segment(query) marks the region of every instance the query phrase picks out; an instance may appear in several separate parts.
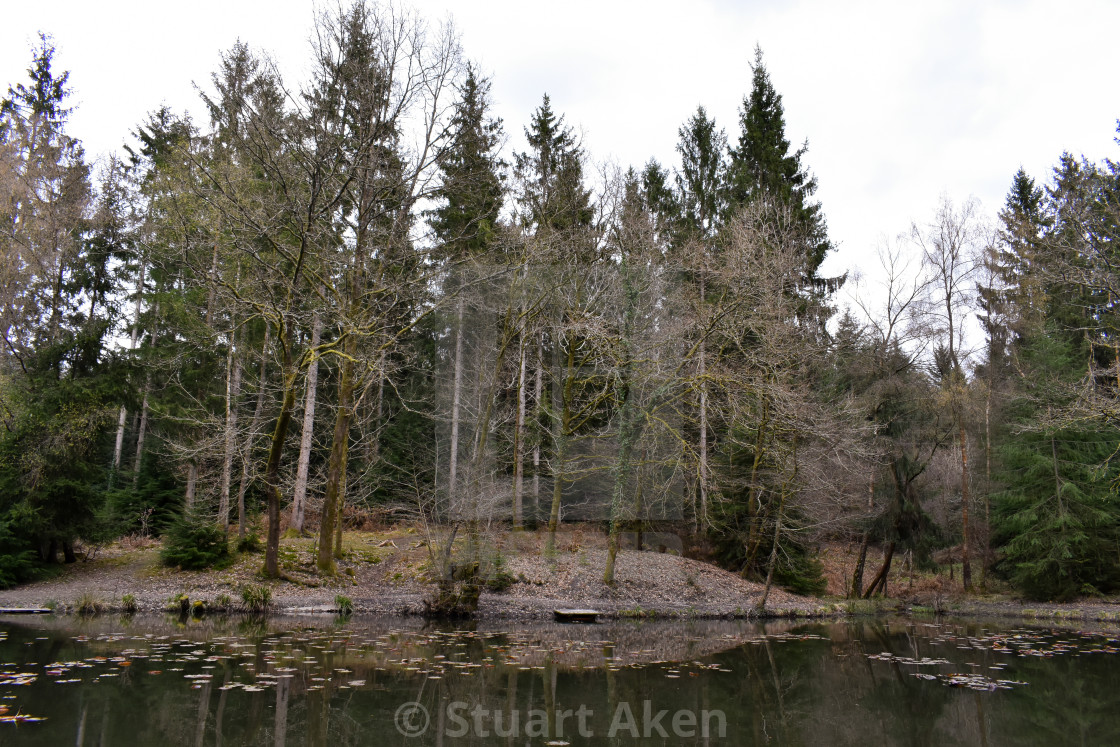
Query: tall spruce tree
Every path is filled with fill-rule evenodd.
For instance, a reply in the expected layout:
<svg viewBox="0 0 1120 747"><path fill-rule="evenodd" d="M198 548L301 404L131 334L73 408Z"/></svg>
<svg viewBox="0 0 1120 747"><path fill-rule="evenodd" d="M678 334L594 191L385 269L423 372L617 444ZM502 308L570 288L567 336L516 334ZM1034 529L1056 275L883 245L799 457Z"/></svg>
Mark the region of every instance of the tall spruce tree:
<svg viewBox="0 0 1120 747"><path fill-rule="evenodd" d="M515 155L515 171L521 183L522 222L538 230L562 231L589 227L593 218L589 191L583 188L582 164L583 154L570 127L565 126L564 117L553 113L549 96L545 93L540 106L533 114L530 125L524 130L530 150Z"/></svg>
<svg viewBox="0 0 1120 747"><path fill-rule="evenodd" d="M744 100L740 113L740 134L737 145L731 149L726 182L726 208L732 211L749 202L766 196L790 206L792 219L803 236L806 263L804 272L809 281L818 283L817 271L832 246L828 239L825 220L819 203L811 200L817 188L817 181L803 166L802 159L808 149L807 142L793 152L785 131L784 109L781 95L775 90L763 61L762 50L756 46L751 91Z"/></svg>
<svg viewBox="0 0 1120 747"><path fill-rule="evenodd" d="M455 506L460 480L459 460L460 456L464 379L464 348L467 281L470 268L462 266L474 260L496 261L497 257L487 257L496 244L503 198L502 162L498 154L502 131L501 121L491 118L489 112L489 80L478 79L473 68L469 65L451 123L452 140L440 159L441 183L434 196L441 204L427 214L436 240L435 257L446 265L444 292L454 300L452 367L452 384L449 445L448 493L449 503Z"/></svg>

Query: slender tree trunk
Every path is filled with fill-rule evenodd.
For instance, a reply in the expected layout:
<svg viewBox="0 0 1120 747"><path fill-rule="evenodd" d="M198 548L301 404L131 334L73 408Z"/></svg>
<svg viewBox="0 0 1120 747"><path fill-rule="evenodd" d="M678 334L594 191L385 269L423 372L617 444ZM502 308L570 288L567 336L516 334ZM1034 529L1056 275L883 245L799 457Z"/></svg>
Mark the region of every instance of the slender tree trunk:
<svg viewBox="0 0 1120 747"><path fill-rule="evenodd" d="M232 340L227 354L226 421L224 439L224 450L219 507L219 523L228 535L230 514L230 500L233 464L236 448L236 438L241 380L241 358L234 355Z"/></svg>
<svg viewBox="0 0 1120 747"><path fill-rule="evenodd" d="M143 449L147 427L149 407L149 399L151 384L151 376L150 372L146 375L140 417L137 433L136 449L134 457L133 476L133 489L137 489L142 461ZM150 347L154 350L158 333L158 324L153 327L150 343ZM158 316L159 307L158 302L154 305L154 312Z"/></svg>
<svg viewBox="0 0 1120 747"><path fill-rule="evenodd" d="M146 382L142 400L140 416L137 432L136 450L134 455L133 474L133 489L137 489L139 479L142 460L143 450L147 426L149 407L149 396L150 382Z"/></svg>
<svg viewBox="0 0 1120 747"><path fill-rule="evenodd" d="M863 578L869 542L870 533L865 531L862 537L860 548L857 556L857 560L851 583L851 586L848 594L849 598L858 598L862 596L863 586Z"/></svg>
<svg viewBox="0 0 1120 747"><path fill-rule="evenodd" d="M526 377L527 371L524 345L525 337L522 333L519 343L519 363L517 385L517 408L515 422L513 445L514 475L513 520L513 529L520 530L523 526L523 508L524 458L523 451L526 410Z"/></svg>
<svg viewBox="0 0 1120 747"><path fill-rule="evenodd" d="M625 520L625 492L630 482L633 470L633 452L639 433L638 424L635 420L635 406L632 401L628 381L622 385L626 392L620 414L619 450L614 472L615 477L612 495L607 558L604 573L604 584L613 585L615 581L615 566L619 543L621 527ZM641 549L640 538L637 549Z"/></svg>
<svg viewBox="0 0 1120 747"><path fill-rule="evenodd" d="M135 351L138 342L140 317L144 282L146 271L145 265L141 264L138 274L137 287L129 349L131 351ZM123 445L127 412L126 406L122 405L120 410L114 450L113 465L114 472L120 469L122 459Z"/></svg>
<svg viewBox="0 0 1120 747"><path fill-rule="evenodd" d="M698 477L700 502L698 526L707 528L708 522L708 428L708 392L706 362L706 340L701 338L699 349L700 406L699 411L700 430L699 437L699 473ZM702 309L706 300L706 282L702 272L700 286Z"/></svg>
<svg viewBox="0 0 1120 747"><path fill-rule="evenodd" d="M461 400L462 364L462 332L464 313L464 300L461 296L458 301L457 316L457 324L455 334L455 348L453 360L453 382L449 466L449 484L448 493L449 503L453 511L457 505L457 478Z"/></svg>
<svg viewBox="0 0 1120 747"><path fill-rule="evenodd" d="M317 566L321 573L333 574L336 570L332 549L334 535L347 461L353 387L353 364L351 356L347 356L342 362L338 391L338 401L327 476L327 480L319 529L319 542L317 556Z"/></svg>
<svg viewBox="0 0 1120 747"><path fill-rule="evenodd" d="M270 339L270 328L266 325L261 354L257 397L251 422L247 432L242 455L242 470L237 499L238 517L238 533L239 539L245 539L247 518L245 498L250 481L253 447L263 414L267 376L267 362Z"/></svg>
<svg viewBox="0 0 1120 747"><path fill-rule="evenodd" d="M541 453L541 439L539 431L540 410L543 393L543 342L538 338L536 346L536 356L534 376L534 407L536 427L534 429L535 435L533 449L533 483L532 487L533 495L534 516L539 518L540 500L540 475Z"/></svg>
<svg viewBox="0 0 1120 747"><path fill-rule="evenodd" d="M317 391L318 369L318 355L312 358L308 368L300 446L296 479L294 487L291 517L291 528L302 534L304 524L310 460L313 438ZM311 346L315 349L320 343L322 323L319 313L315 312L313 316Z"/></svg>
<svg viewBox="0 0 1120 747"><path fill-rule="evenodd" d="M348 476L348 472L344 469L341 476L341 483L338 495L335 517L334 546L333 553L335 559L338 560L343 557L343 546L344 510Z"/></svg>
<svg viewBox="0 0 1120 747"><path fill-rule="evenodd" d="M752 464L747 506L748 530L745 570L749 570L753 565L755 557L761 544L762 532L762 513L759 496L759 478L763 461L769 417L769 400L764 397L762 417L756 430L756 439Z"/></svg>
<svg viewBox="0 0 1120 747"><path fill-rule="evenodd" d="M774 573L779 555L779 547L782 525L784 518L784 505L791 491L797 483L798 468L797 455L797 445L795 440L792 452L793 470L792 475L782 486L779 501L777 508L771 551L768 561L767 574L762 597L759 602L757 608L760 612L764 612L765 608L772 585Z"/></svg>
<svg viewBox="0 0 1120 747"><path fill-rule="evenodd" d="M970 557L969 508L970 498L969 491L968 452L967 435L962 417L959 422L961 454L961 482L962 504L962 578L964 590L971 590L972 584Z"/></svg>
<svg viewBox="0 0 1120 747"><path fill-rule="evenodd" d="M559 400L556 404L559 410L559 419L554 425L554 447L553 486L545 553L552 554L555 549L555 537L560 521L560 512L564 481L567 446L572 416L572 401L575 375L574 344L570 342L567 348L563 383L561 387L553 387Z"/></svg>
<svg viewBox="0 0 1120 747"><path fill-rule="evenodd" d="M198 473L198 467L196 462L193 460L187 463L187 473L184 502L187 513L192 511L194 507L196 488Z"/></svg>
<svg viewBox="0 0 1120 747"><path fill-rule="evenodd" d="M869 599L874 593L886 594L887 582L896 545L895 541L891 541L888 545L883 564L863 595L863 599Z"/></svg>
<svg viewBox="0 0 1120 747"><path fill-rule="evenodd" d="M985 478L984 501L985 524L984 535L984 555L982 567L982 586L986 586L988 570L991 563L991 533L990 508L990 498L992 490L991 465L992 448L991 443L991 424L990 419L992 400L992 383L990 378L989 381L985 410Z"/></svg>
<svg viewBox="0 0 1120 747"><path fill-rule="evenodd" d="M267 490L267 508L268 526L266 544L264 576L271 578L278 578L280 574L278 557L280 534L280 510L281 500L279 468L284 444L294 409L298 372L293 363L290 352L291 338L289 333L283 357L285 370L282 405L274 427L266 469L265 479Z"/></svg>

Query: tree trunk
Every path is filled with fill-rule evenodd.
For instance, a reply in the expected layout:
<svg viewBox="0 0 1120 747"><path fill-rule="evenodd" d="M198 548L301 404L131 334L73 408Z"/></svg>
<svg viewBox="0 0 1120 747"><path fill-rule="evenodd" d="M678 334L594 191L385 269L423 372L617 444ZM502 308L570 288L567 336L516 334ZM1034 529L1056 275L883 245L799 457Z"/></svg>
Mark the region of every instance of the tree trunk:
<svg viewBox="0 0 1120 747"><path fill-rule="evenodd" d="M187 475L184 501L186 510L189 514L193 510L194 506L198 473L198 467L196 462L192 460L187 465Z"/></svg>
<svg viewBox="0 0 1120 747"><path fill-rule="evenodd" d="M267 362L270 339L270 327L266 326L261 355L257 398L251 422L247 432L242 455L242 470L237 499L238 517L238 534L239 540L245 537L247 520L245 498L250 481L253 447L263 414L265 394Z"/></svg>
<svg viewBox="0 0 1120 747"><path fill-rule="evenodd" d="M141 263L137 277L136 298L133 311L133 321L131 333L129 350L134 352L138 344L140 315L142 307L142 300L146 269L145 264ZM114 450L113 467L114 472L118 471L121 465L125 427L127 416L127 407L123 404L120 410Z"/></svg>
<svg viewBox="0 0 1120 747"><path fill-rule="evenodd" d="M873 579L863 596L864 600L870 598L873 594L878 593L885 595L887 586L887 581L896 544L892 540L888 546L882 567Z"/></svg>
<svg viewBox="0 0 1120 747"><path fill-rule="evenodd" d="M264 576L271 578L278 578L280 574L278 557L280 534L280 508L281 500L279 468L284 444L294 409L298 374L290 359L290 353L284 352L286 374L284 378L282 406L274 427L266 470L265 479L267 490L267 508L268 526L266 544ZM285 350L290 350L290 341Z"/></svg>
<svg viewBox="0 0 1120 747"><path fill-rule="evenodd" d="M234 356L232 341L227 356L226 418L223 461L219 508L219 522L224 532L228 534L230 513L230 500L233 464L236 448L235 444L238 417L241 377L241 357Z"/></svg>
<svg viewBox="0 0 1120 747"><path fill-rule="evenodd" d="M149 397L151 385L151 376L149 372L146 376L139 423L137 430L137 438L133 469L133 490L138 487L146 431L147 427L149 407ZM154 350L158 333L158 324L153 328L149 346ZM158 301L154 306L153 310L157 316L159 308Z"/></svg>
<svg viewBox="0 0 1120 747"><path fill-rule="evenodd" d="M302 534L304 523L310 460L313 438L317 391L318 369L318 356L314 355L309 365L306 380L306 388L300 447L295 485L294 484L291 518L291 528ZM313 316L311 346L315 349L320 343L322 323L319 313L315 312Z"/></svg>
<svg viewBox="0 0 1120 747"><path fill-rule="evenodd" d="M453 382L449 466L449 480L448 495L449 505L454 511L457 504L457 478L460 422L462 370L462 332L464 312L464 300L461 296L458 301L457 318L457 324L455 332L455 349L453 359Z"/></svg>
<svg viewBox="0 0 1120 747"><path fill-rule="evenodd" d="M317 555L317 566L321 573L333 574L336 570L332 549L334 535L347 461L351 412L351 402L353 391L353 364L352 357L348 356L343 360L338 388L338 401L324 498L319 530L319 543Z"/></svg>
<svg viewBox="0 0 1120 747"><path fill-rule="evenodd" d="M533 500L534 516L539 518L540 500L540 485L541 439L539 431L540 410L543 393L543 346L538 339L536 347L536 362L534 376L534 408L536 425L534 429L535 436L533 450Z"/></svg>
<svg viewBox="0 0 1120 747"><path fill-rule="evenodd" d="M849 598L861 598L863 589L862 584L869 542L870 533L865 531L863 535L851 584L850 590L848 594Z"/></svg>
<svg viewBox="0 0 1120 747"><path fill-rule="evenodd" d="M762 527L761 522L762 514L759 497L759 477L764 455L765 440L769 417L769 400L764 397L762 417L756 431L756 439L752 464L747 506L748 528L748 534L745 569L749 570L753 563L761 542Z"/></svg>
<svg viewBox="0 0 1120 747"><path fill-rule="evenodd" d="M700 501L698 526L706 528L708 524L708 429L707 397L708 393L706 363L706 339L701 339L699 347L699 369L700 391L699 416L700 423L699 444L699 473L698 477ZM700 285L701 305L705 304L706 288L705 278L702 272Z"/></svg>
<svg viewBox="0 0 1120 747"><path fill-rule="evenodd" d="M990 498L992 490L991 471L991 427L990 418L992 399L992 385L989 381L985 411L985 476L984 499L985 524L984 535L984 556L982 566L981 584L986 587L988 570L991 563L991 533L990 508Z"/></svg>
<svg viewBox="0 0 1120 747"><path fill-rule="evenodd" d="M571 408L575 376L574 343L570 343L567 348L563 383L561 387L553 387L559 400L559 421L554 424L554 446L553 487L546 544L546 554L552 554L555 549L555 537L558 530L563 489L568 432L571 425L572 412Z"/></svg>
<svg viewBox="0 0 1120 747"><path fill-rule="evenodd" d="M967 591L972 588L970 556L969 509L970 498L969 494L968 451L967 436L962 417L959 422L961 454L961 476L962 510L962 577L963 587Z"/></svg>
<svg viewBox="0 0 1120 747"><path fill-rule="evenodd" d="M526 409L526 375L527 371L524 344L525 336L521 335L519 343L519 364L517 384L517 406L513 442L514 480L513 513L513 529L518 530L523 527L523 506L524 458L523 451Z"/></svg>
<svg viewBox="0 0 1120 747"><path fill-rule="evenodd" d="M797 450L796 440L793 445L792 454L793 467L792 476L782 486L778 505L776 513L774 531L772 539L772 546L768 562L767 574L763 594L758 604L757 608L760 613L764 611L772 585L774 573L779 555L779 547L782 525L784 518L784 505L792 489L796 486L798 473Z"/></svg>

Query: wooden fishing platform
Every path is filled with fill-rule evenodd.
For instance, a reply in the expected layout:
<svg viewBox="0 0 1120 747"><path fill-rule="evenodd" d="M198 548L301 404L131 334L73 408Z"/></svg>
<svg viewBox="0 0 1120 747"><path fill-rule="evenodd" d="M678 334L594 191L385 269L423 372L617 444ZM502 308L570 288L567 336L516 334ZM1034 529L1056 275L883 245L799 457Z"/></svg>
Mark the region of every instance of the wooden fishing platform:
<svg viewBox="0 0 1120 747"><path fill-rule="evenodd" d="M566 623L580 623L589 624L596 623L600 612L588 609L554 609L554 615L557 622Z"/></svg>
<svg viewBox="0 0 1120 747"><path fill-rule="evenodd" d="M0 614L51 614L53 610L46 608L0 608Z"/></svg>

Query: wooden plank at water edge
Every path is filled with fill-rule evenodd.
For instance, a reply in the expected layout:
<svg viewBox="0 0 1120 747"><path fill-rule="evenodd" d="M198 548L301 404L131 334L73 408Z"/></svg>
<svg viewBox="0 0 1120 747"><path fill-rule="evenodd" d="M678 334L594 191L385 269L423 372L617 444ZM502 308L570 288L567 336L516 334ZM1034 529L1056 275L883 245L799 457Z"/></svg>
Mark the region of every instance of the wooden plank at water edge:
<svg viewBox="0 0 1120 747"><path fill-rule="evenodd" d="M596 623L599 612L595 610L583 609L555 609L554 613L556 621L564 623Z"/></svg>
<svg viewBox="0 0 1120 747"><path fill-rule="evenodd" d="M0 614L51 614L53 610L46 608L0 608Z"/></svg>

